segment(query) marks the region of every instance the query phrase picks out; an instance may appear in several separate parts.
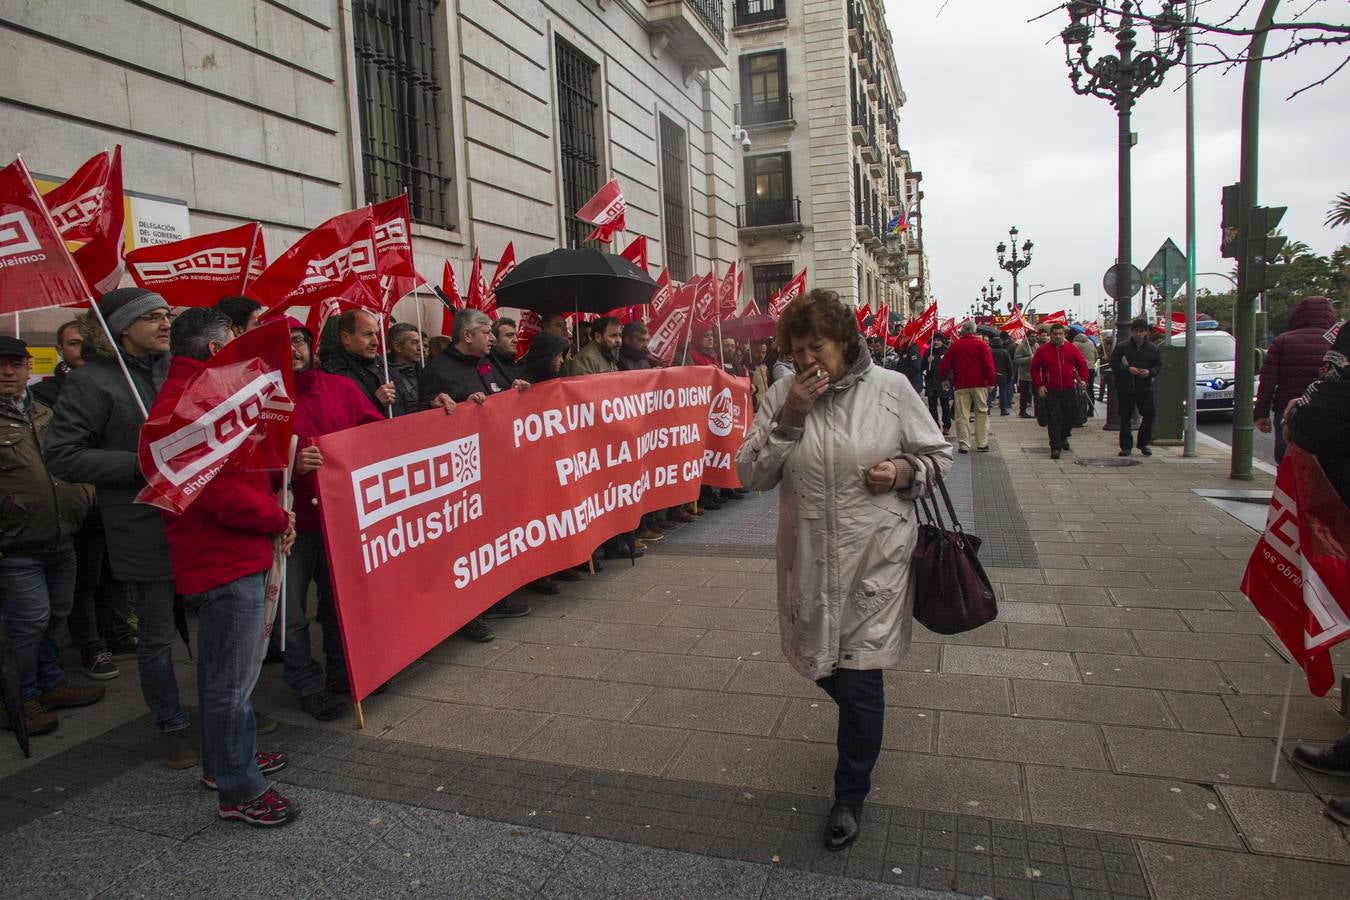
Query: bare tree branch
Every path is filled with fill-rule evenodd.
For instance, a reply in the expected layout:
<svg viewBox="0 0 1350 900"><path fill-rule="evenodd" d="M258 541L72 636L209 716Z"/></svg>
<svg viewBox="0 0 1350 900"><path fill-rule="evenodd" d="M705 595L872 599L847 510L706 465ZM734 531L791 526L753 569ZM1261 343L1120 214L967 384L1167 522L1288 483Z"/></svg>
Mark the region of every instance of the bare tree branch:
<svg viewBox="0 0 1350 900"><path fill-rule="evenodd" d="M1329 73L1322 79L1300 88L1289 95L1285 100L1291 100L1298 95L1315 87L1326 84L1330 79L1347 67L1350 63L1350 57L1347 57Z"/></svg>

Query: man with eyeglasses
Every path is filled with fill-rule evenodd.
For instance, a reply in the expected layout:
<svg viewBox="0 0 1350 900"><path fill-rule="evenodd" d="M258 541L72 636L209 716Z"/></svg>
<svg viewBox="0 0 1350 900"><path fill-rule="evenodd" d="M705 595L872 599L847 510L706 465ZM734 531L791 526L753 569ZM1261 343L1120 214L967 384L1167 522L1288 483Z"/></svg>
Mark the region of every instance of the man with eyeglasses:
<svg viewBox="0 0 1350 900"><path fill-rule="evenodd" d="M180 704L173 660L175 590L160 510L133 502L145 479L139 469L137 453L139 432L145 418L118 363L119 354L143 407L149 410L167 374L171 312L160 294L134 286L105 293L98 306L117 345L95 343L85 351L91 361L69 375L47 431L45 447L49 471L58 478L96 487L113 576L128 584L138 622L137 656L142 694L156 722L162 759L172 769L188 768L198 763L197 743L189 730L190 720Z"/></svg>

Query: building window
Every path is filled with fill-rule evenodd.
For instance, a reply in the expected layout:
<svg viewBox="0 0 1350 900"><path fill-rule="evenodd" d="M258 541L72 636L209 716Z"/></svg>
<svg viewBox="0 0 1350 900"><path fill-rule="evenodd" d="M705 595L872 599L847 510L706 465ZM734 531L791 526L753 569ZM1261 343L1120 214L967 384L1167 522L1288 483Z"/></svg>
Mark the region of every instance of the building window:
<svg viewBox="0 0 1350 900"><path fill-rule="evenodd" d="M745 158L745 180L747 188L746 209L741 224L750 227L791 223L800 221L797 205L792 194L791 169L791 153L784 152L749 157Z"/></svg>
<svg viewBox="0 0 1350 900"><path fill-rule="evenodd" d="M686 182L687 162L687 143L685 131L666 116L660 115L659 122L666 264L666 268L672 280L683 281L690 277L690 253Z"/></svg>
<svg viewBox="0 0 1350 900"><path fill-rule="evenodd" d="M783 288L792 276L792 263L780 263L782 264L759 265L752 266L754 297L761 311L766 313L768 301Z"/></svg>
<svg viewBox="0 0 1350 900"><path fill-rule="evenodd" d="M447 106L436 55L436 34L445 30L439 12L442 0L353 0L352 9L364 188L367 202L378 202L408 191L412 220L441 227L454 228L451 162L444 153L450 142L441 125Z"/></svg>
<svg viewBox="0 0 1350 900"><path fill-rule="evenodd" d="M599 105L598 94L599 66L565 41L558 38L556 59L559 112L559 125L566 246L581 247L594 226L577 218L575 214L598 190L602 182L600 147L601 143L597 123Z"/></svg>
<svg viewBox="0 0 1350 900"><path fill-rule="evenodd" d="M735 0L734 7L734 22L737 26L758 24L766 22L782 20L786 17L786 0Z"/></svg>
<svg viewBox="0 0 1350 900"><path fill-rule="evenodd" d="M741 117L742 124L752 124L783 121L790 117L785 58L785 50L742 55L740 59L741 94L742 98Z"/></svg>

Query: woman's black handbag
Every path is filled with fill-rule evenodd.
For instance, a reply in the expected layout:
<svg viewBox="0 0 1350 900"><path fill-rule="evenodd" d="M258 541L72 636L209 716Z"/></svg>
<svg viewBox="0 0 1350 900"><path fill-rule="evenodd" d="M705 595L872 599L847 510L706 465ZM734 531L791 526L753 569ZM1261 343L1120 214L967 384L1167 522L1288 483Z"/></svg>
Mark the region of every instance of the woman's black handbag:
<svg viewBox="0 0 1350 900"><path fill-rule="evenodd" d="M911 563L911 573L915 583L914 617L930 631L940 634L955 634L972 630L997 618L997 606L992 585L978 558L980 539L962 530L941 475L936 474L936 485L951 519L951 530L944 522L937 499L931 495L919 497L919 504L927 521L920 521L918 537Z"/></svg>

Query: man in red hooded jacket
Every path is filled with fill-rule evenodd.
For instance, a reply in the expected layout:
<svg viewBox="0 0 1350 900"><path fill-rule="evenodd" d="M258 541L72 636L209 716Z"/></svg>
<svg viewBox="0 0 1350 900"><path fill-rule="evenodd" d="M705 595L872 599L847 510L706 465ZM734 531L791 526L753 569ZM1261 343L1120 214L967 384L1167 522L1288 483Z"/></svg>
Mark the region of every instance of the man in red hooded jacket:
<svg viewBox="0 0 1350 900"><path fill-rule="evenodd" d="M273 562L274 536L283 535L283 551L294 541L293 517L280 506L270 488L267 472L231 471L227 466L200 490L193 502L181 515L162 514L175 587L199 611L198 662L203 783L219 793L219 817L264 827L284 826L297 816L298 808L268 785L265 776L287 765L280 753L258 753L251 697L262 664L265 578ZM152 419L177 403L183 387L232 337L230 319L221 312L194 307L182 313L170 326L171 367L151 413Z"/></svg>
<svg viewBox="0 0 1350 900"><path fill-rule="evenodd" d="M1282 427L1282 416L1289 403L1302 395L1309 385L1318 380L1323 356L1331 345L1327 334L1336 321L1335 307L1328 297L1310 296L1302 299L1290 315L1288 329L1274 339L1265 356L1260 373L1254 409L1254 423L1257 429L1275 435L1275 463L1280 463L1286 450Z"/></svg>
<svg viewBox="0 0 1350 900"><path fill-rule="evenodd" d="M312 333L299 321L288 316L295 394L294 428L299 445L292 483L296 531L295 544L287 560L285 610L285 649L283 653L284 680L299 695L302 708L320 722L331 720L342 714L348 704L337 695L350 692L320 519L316 470L323 465L322 455L312 441L317 437L387 419L353 380L318 369L314 364ZM317 619L322 630L325 665L322 669L312 657L306 599L312 582L317 590ZM451 411L454 403L442 393L432 403ZM281 610L271 638L276 647L281 631Z"/></svg>

